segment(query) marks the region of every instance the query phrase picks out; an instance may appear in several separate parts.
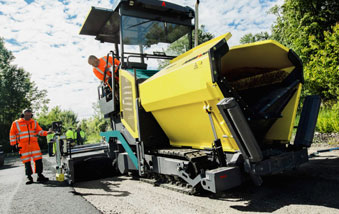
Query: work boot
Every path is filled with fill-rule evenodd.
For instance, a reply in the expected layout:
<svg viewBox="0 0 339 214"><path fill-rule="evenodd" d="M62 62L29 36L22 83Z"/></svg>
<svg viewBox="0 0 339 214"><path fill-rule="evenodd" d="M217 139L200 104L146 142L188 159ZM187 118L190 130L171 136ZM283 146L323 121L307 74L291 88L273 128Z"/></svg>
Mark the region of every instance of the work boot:
<svg viewBox="0 0 339 214"><path fill-rule="evenodd" d="M37 182L42 183L49 181L50 180L43 175L44 174L39 174L37 180Z"/></svg>
<svg viewBox="0 0 339 214"><path fill-rule="evenodd" d="M32 184L33 182L33 178L31 176L27 176L26 183L26 185Z"/></svg>

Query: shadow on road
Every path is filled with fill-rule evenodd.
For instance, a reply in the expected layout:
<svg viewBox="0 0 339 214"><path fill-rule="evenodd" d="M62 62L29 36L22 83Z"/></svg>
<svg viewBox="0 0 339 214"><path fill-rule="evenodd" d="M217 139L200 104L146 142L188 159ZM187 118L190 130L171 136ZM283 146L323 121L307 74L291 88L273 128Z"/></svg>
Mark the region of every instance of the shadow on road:
<svg viewBox="0 0 339 214"><path fill-rule="evenodd" d="M38 184L43 185L49 187L70 187L66 182L62 182L54 180L49 180L48 182L42 183L35 183Z"/></svg>
<svg viewBox="0 0 339 214"><path fill-rule="evenodd" d="M18 165L10 164L4 164L4 165L0 167L0 171L1 170L13 168L20 167Z"/></svg>
<svg viewBox="0 0 339 214"><path fill-rule="evenodd" d="M13 168L14 168L22 166L21 162L19 157L14 156L12 157L6 157L4 161L4 165L2 166L0 166L0 170L8 169Z"/></svg>
<svg viewBox="0 0 339 214"><path fill-rule="evenodd" d="M107 193L102 194L92 193L81 193L74 191L73 192L74 194L83 196L90 195L106 195L104 196L110 195L115 197L119 197L126 196L130 195L130 192L126 191L123 191L115 190L119 188L121 182L128 179L119 177L115 176L117 177L112 177L100 180L86 182L76 183L73 187L78 187L84 189L91 189L102 190Z"/></svg>
<svg viewBox="0 0 339 214"><path fill-rule="evenodd" d="M230 206L233 208L240 211L255 212L272 212L281 208L292 204L324 206L326 207L339 209L339 202L338 198L339 188L339 158L336 159L312 160L299 169L294 171L278 175L265 177L263 185L259 187L254 186L251 182L244 183L243 185L236 188L220 194L216 196L204 195L208 197L212 197L217 200L229 201L233 202L238 201L248 202L245 206L236 205Z"/></svg>
<svg viewBox="0 0 339 214"><path fill-rule="evenodd" d="M88 196L106 196L121 197L125 197L131 194L129 193L131 192L125 191L114 191L115 194L107 194L91 193L80 193L75 191L71 191L71 193L75 194L73 195Z"/></svg>

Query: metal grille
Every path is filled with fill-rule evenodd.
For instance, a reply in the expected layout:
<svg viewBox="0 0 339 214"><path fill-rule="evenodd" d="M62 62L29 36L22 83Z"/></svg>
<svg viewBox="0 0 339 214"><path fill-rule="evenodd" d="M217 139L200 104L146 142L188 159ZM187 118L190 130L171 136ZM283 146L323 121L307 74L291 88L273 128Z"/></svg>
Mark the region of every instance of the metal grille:
<svg viewBox="0 0 339 214"><path fill-rule="evenodd" d="M121 76L122 98L122 102L123 118L134 132L135 130L135 122L134 113L135 109L133 103L133 97L132 84L128 79L123 76Z"/></svg>

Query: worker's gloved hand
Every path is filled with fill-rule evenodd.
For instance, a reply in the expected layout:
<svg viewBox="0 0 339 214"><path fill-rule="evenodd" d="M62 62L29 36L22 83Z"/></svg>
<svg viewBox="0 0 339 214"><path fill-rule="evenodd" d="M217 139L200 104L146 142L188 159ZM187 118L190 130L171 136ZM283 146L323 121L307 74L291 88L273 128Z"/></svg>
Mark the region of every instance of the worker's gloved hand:
<svg viewBox="0 0 339 214"><path fill-rule="evenodd" d="M72 146L75 146L76 144L77 143L73 142L69 144Z"/></svg>
<svg viewBox="0 0 339 214"><path fill-rule="evenodd" d="M16 145L13 145L12 148L12 152L18 152L19 150L17 143Z"/></svg>

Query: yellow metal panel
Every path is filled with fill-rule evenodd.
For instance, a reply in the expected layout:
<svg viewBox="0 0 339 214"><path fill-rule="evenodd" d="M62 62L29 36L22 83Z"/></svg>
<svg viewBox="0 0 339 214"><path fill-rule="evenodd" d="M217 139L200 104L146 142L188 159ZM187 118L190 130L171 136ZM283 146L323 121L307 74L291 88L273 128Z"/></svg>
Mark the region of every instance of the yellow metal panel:
<svg viewBox="0 0 339 214"><path fill-rule="evenodd" d="M283 50L287 52L289 51L289 49L283 45L278 42L274 40L263 40L265 41L260 41L256 42L243 44L235 46L234 46L231 48L232 50L245 48L249 47L260 46L268 44L273 44L273 45L278 47L278 48Z"/></svg>
<svg viewBox="0 0 339 214"><path fill-rule="evenodd" d="M293 65L288 58L289 49L288 49L277 42L272 40L262 41L233 47L229 49L231 50L222 58L222 68L224 68L222 72L226 73L232 70L242 68L267 68L272 70L276 70L293 66Z"/></svg>
<svg viewBox="0 0 339 214"><path fill-rule="evenodd" d="M142 104L146 111L154 111L159 109L175 107L181 105L189 104L205 100L214 99L207 89L206 81L212 83L212 80L208 55L204 55L196 60L194 60L166 75L159 76L156 81L146 81L140 85L140 95Z"/></svg>
<svg viewBox="0 0 339 214"><path fill-rule="evenodd" d="M119 72L120 95L120 111L122 116L121 119L122 123L126 128L131 135L135 138L139 137L137 122L136 103L136 89L134 76L129 72L125 70L120 69Z"/></svg>
<svg viewBox="0 0 339 214"><path fill-rule="evenodd" d="M227 42L231 37L232 36L229 32L225 34L210 40L202 44L201 44L194 48L186 52L171 60L170 63L173 63L187 57L188 56L193 54L193 56L196 51L197 53L197 51L202 53L202 49L206 51L207 50L209 49L222 39L226 39Z"/></svg>
<svg viewBox="0 0 339 214"><path fill-rule="evenodd" d="M277 120L273 125L268 132L265 137L265 139L270 140L279 140L289 142L291 138L292 133L295 119L298 106L301 92L302 84L299 84L298 90L289 102L282 112L283 117Z"/></svg>
<svg viewBox="0 0 339 214"><path fill-rule="evenodd" d="M207 52L211 48L223 39L227 40L231 37L231 33L228 33L213 39L198 46L172 60L171 61L170 65L167 66L159 72L154 75L145 81L143 84L147 82L151 81L161 76L162 76L166 75L184 64L188 60L203 54Z"/></svg>
<svg viewBox="0 0 339 214"><path fill-rule="evenodd" d="M172 146L181 147L190 147L200 149L211 148L214 138L208 114L203 108L209 105L212 109L212 116L216 131L217 137L221 139L224 151L234 152L239 149L216 105L224 97L218 85L212 82L211 64L209 56L209 50L220 41L228 38L229 34L222 36L201 45L176 59L168 66L144 82L139 85L141 104L147 112L151 112L168 137ZM263 68L264 72L272 72L273 77L281 72L290 73L293 68L293 64L288 59L288 49L273 41L263 42L247 45L237 47L225 55L222 60L221 75L225 75L228 79L227 73L230 67L243 75L247 68L253 68L255 73L249 73L249 77L259 73L254 70ZM284 118L285 123L291 128L292 116L290 120ZM248 58L250 63L245 62ZM230 57L226 56L230 53ZM274 62L267 62L270 60Z"/></svg>
<svg viewBox="0 0 339 214"><path fill-rule="evenodd" d="M204 106L208 103L212 108L212 116L217 135L221 140L224 152L225 151L233 152L239 149L228 128L216 106L217 101L212 101L212 102L201 102L163 110L152 112L162 129L165 130L172 146L181 147L190 147L200 149L212 148L212 145L214 138L208 114L204 109Z"/></svg>
<svg viewBox="0 0 339 214"><path fill-rule="evenodd" d="M211 148L214 138L208 115L204 108L205 105L211 105L213 112L213 118L218 137L222 140L223 150L232 152L238 149L234 139L230 137L230 133L216 105L224 96L217 85L212 83L211 68L209 56L206 54L179 67L166 75L159 76L156 81L146 81L140 85L140 96L142 105L147 112L152 112L157 121L168 137L172 146L179 146L177 147L187 146L200 149L207 148Z"/></svg>

